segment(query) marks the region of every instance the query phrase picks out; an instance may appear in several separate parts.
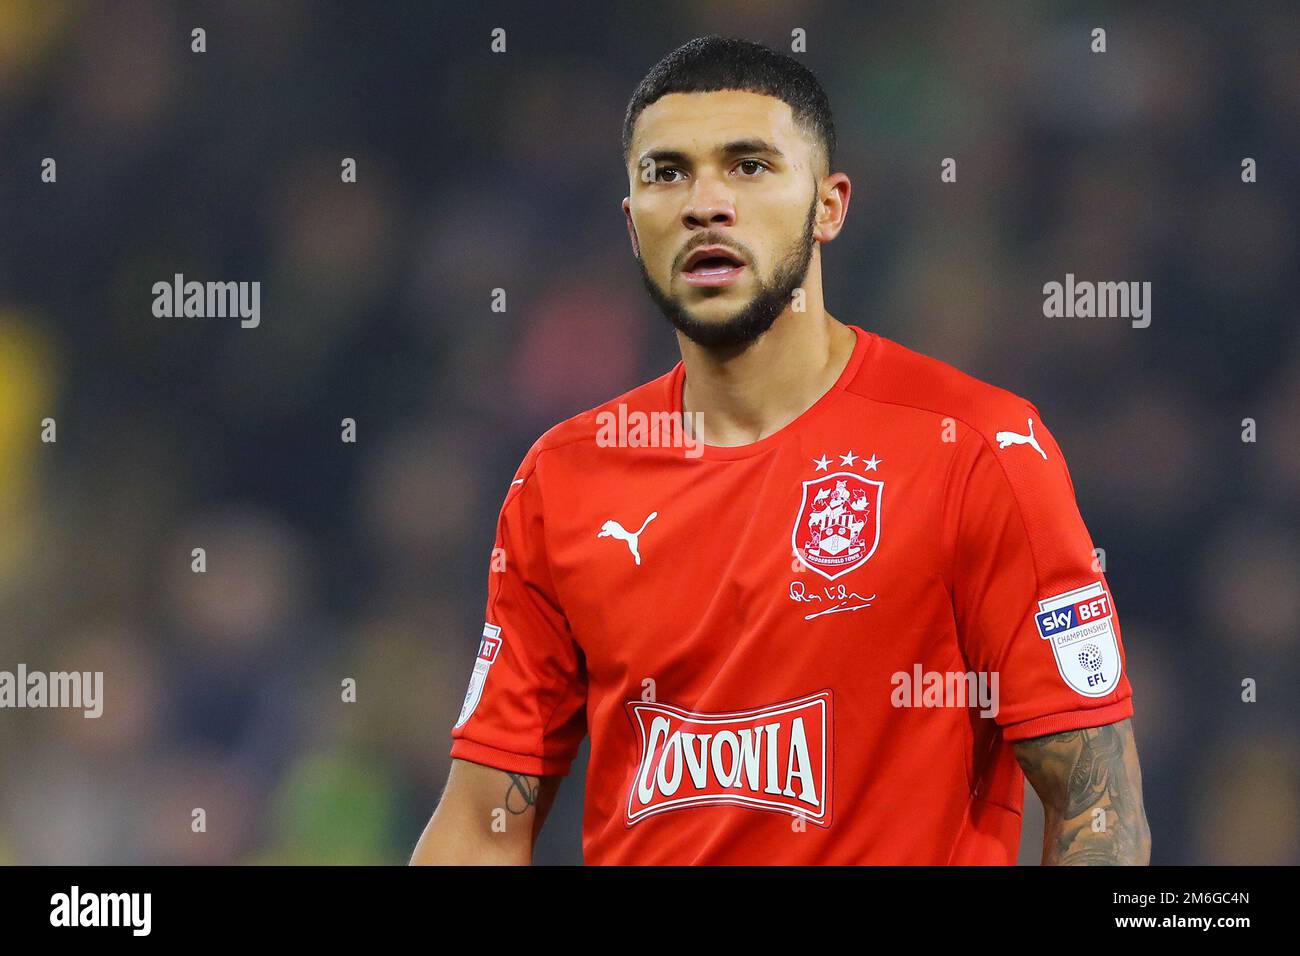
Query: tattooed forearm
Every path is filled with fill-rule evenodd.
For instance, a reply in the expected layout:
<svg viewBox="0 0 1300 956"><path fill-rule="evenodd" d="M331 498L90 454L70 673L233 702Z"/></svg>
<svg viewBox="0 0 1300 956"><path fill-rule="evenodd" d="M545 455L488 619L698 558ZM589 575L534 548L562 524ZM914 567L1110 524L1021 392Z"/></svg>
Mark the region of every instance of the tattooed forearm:
<svg viewBox="0 0 1300 956"><path fill-rule="evenodd" d="M537 803L540 790L540 783L539 778L515 773L506 773L510 781L505 796L505 808L513 815L521 815Z"/></svg>
<svg viewBox="0 0 1300 956"><path fill-rule="evenodd" d="M1045 806L1044 865L1147 865L1150 855L1150 836L1142 800L1141 777L1131 723L1129 719L1107 726L1077 730L1016 742L1014 746L1019 763Z"/></svg>

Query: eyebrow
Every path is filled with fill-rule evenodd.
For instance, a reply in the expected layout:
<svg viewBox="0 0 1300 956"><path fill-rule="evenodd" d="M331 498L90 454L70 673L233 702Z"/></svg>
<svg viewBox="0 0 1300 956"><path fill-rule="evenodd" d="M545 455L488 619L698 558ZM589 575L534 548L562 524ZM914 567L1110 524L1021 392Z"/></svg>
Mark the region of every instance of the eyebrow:
<svg viewBox="0 0 1300 956"><path fill-rule="evenodd" d="M784 154L773 144L758 138L731 141L714 150L717 154L727 157L744 154L763 154L784 160ZM641 158L641 163L648 159L657 162L665 162L688 163L690 158L684 151L668 149L658 149L645 152Z"/></svg>

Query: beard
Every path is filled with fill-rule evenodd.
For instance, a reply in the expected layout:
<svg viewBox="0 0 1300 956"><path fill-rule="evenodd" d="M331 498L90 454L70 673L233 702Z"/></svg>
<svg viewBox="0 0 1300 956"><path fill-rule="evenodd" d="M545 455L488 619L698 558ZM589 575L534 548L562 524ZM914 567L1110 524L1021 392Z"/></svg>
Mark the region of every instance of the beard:
<svg viewBox="0 0 1300 956"><path fill-rule="evenodd" d="M649 274L641 257L636 257L642 279L651 298L676 329L702 347L719 350L737 350L751 343L767 331L788 305L795 290L804 283L810 263L814 241L812 236L817 204L815 195L802 231L778 262L769 284L755 274L758 288L751 300L731 317L720 321L701 321L692 316L679 299L665 292Z"/></svg>

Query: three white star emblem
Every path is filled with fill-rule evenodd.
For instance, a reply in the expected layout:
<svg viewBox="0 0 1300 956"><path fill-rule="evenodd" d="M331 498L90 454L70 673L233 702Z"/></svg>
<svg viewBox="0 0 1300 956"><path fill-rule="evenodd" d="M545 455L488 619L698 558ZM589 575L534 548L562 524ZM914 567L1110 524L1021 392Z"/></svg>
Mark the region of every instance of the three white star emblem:
<svg viewBox="0 0 1300 956"><path fill-rule="evenodd" d="M820 458L812 460L816 471L827 471L831 461L824 452ZM874 453L870 459L861 459L865 470L870 471L876 471L883 460L877 458ZM846 454L838 456L843 466L852 466L860 458L851 450Z"/></svg>

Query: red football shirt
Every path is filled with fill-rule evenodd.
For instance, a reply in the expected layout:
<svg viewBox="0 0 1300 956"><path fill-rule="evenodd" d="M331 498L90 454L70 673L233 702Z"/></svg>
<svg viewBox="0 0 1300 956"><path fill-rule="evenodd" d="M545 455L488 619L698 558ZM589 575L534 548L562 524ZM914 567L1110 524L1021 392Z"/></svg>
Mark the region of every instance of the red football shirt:
<svg viewBox="0 0 1300 956"><path fill-rule="evenodd" d="M1116 722L1133 714L1118 621L1060 449L1030 402L855 326L856 347L835 386L792 423L762 440L735 448L681 442L682 367L547 431L526 454L501 507L480 652L453 736L452 757L529 775L565 774L586 733L591 735L582 847L588 864L1010 864L1017 858L1024 780L1009 743L1020 739Z"/></svg>

